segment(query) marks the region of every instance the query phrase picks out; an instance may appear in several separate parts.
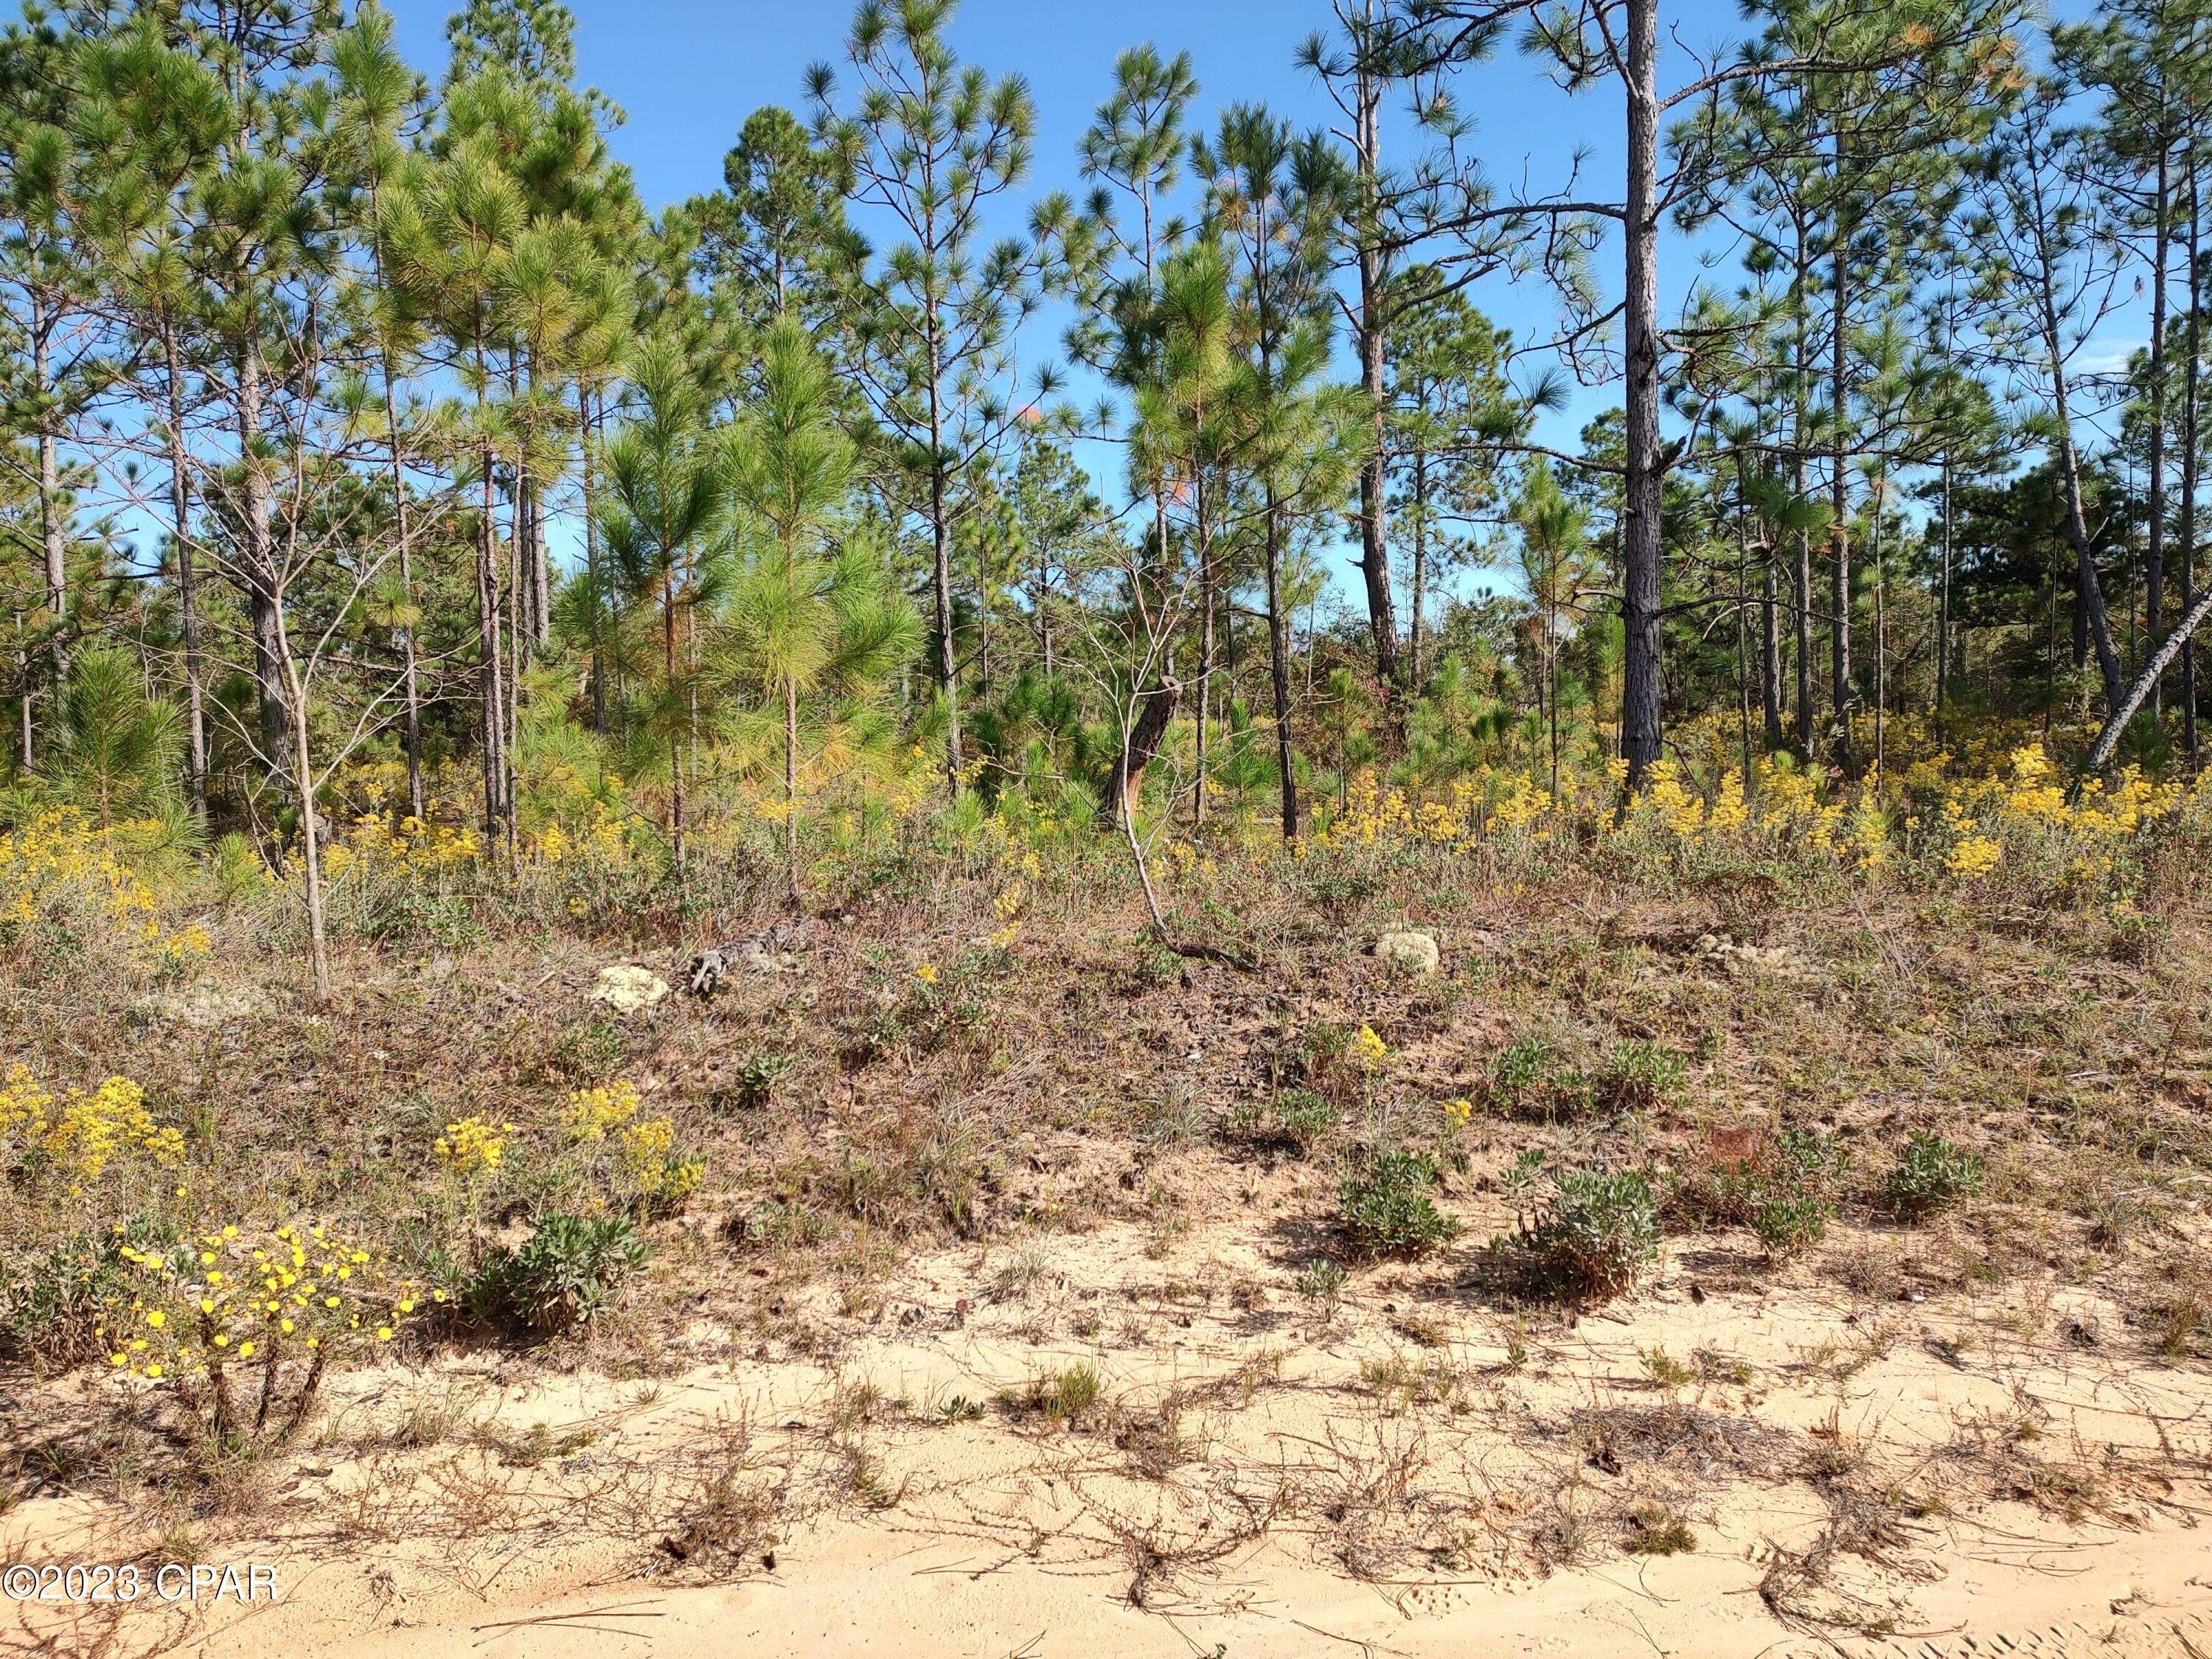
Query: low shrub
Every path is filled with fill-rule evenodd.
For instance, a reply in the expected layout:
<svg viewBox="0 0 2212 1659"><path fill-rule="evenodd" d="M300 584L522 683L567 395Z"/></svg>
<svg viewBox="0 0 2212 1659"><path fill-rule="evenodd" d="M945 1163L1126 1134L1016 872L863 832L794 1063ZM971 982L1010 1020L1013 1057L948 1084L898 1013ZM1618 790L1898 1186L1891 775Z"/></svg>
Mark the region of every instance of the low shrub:
<svg viewBox="0 0 2212 1659"><path fill-rule="evenodd" d="M1623 1112L1654 1109L1679 1099L1686 1085L1687 1064L1681 1054L1662 1044L1644 1040L1618 1043L1590 1083L1590 1089L1599 1104L1605 1109Z"/></svg>
<svg viewBox="0 0 2212 1659"><path fill-rule="evenodd" d="M1588 1108L1591 1097L1589 1079L1570 1063L1559 1044L1538 1036L1510 1044L1499 1053L1493 1069L1492 1088L1500 1104L1516 1115L1549 1120L1574 1116Z"/></svg>
<svg viewBox="0 0 2212 1659"><path fill-rule="evenodd" d="M1568 1170L1555 1176L1555 1193L1531 1240L1547 1268L1572 1290L1585 1295L1604 1298L1629 1291L1657 1259L1660 1237L1658 1207L1649 1180L1641 1171Z"/></svg>
<svg viewBox="0 0 2212 1659"><path fill-rule="evenodd" d="M650 1260L650 1248L629 1217L619 1213L583 1218L556 1212L539 1218L532 1238L520 1247L498 1249L486 1256L468 1286L467 1310L477 1323L523 1330L539 1335L556 1335L590 1322L615 1304L623 1282Z"/></svg>
<svg viewBox="0 0 2212 1659"><path fill-rule="evenodd" d="M106 1298L95 1333L104 1340L109 1371L169 1393L224 1455L248 1453L287 1441L307 1422L331 1370L384 1352L410 1323L426 1318L442 1295L422 1292L376 1240L306 1223L267 1228L236 1222L145 1249L118 1241L113 1254L131 1270L129 1279Z"/></svg>
<svg viewBox="0 0 2212 1659"><path fill-rule="evenodd" d="M98 1331L106 1309L129 1291L133 1271L124 1253L125 1249L166 1250L176 1243L176 1229L160 1224L134 1222L124 1230L80 1233L61 1239L42 1252L0 1261L0 1358L63 1368L100 1357L107 1349Z"/></svg>
<svg viewBox="0 0 2212 1659"><path fill-rule="evenodd" d="M1816 1129L1785 1129L1757 1143L1748 1155L1685 1178L1675 1189L1674 1204L1692 1221L1706 1224L1745 1226L1753 1232L1770 1257L1782 1260L1819 1243L1836 1214L1843 1179L1849 1168L1849 1154L1833 1138Z"/></svg>
<svg viewBox="0 0 2212 1659"><path fill-rule="evenodd" d="M1695 1552L1697 1546L1696 1535L1680 1515L1661 1504L1647 1504L1638 1507L1630 1516L1631 1534L1626 1547L1629 1553L1649 1556L1663 1556Z"/></svg>
<svg viewBox="0 0 2212 1659"><path fill-rule="evenodd" d="M1103 1393L1103 1381L1096 1369L1086 1362L1079 1362L1055 1374L1031 1377L1024 1385L1001 1392L1001 1401L1010 1410L1038 1412L1054 1422L1072 1425L1098 1405Z"/></svg>
<svg viewBox="0 0 2212 1659"><path fill-rule="evenodd" d="M1310 1156L1318 1142L1342 1115L1339 1103L1308 1088L1285 1088L1269 1103L1253 1101L1240 1103L1231 1121L1231 1132L1236 1138L1261 1146L1280 1147L1303 1158Z"/></svg>
<svg viewBox="0 0 2212 1659"><path fill-rule="evenodd" d="M1321 1138L1341 1114L1336 1103L1308 1090L1287 1090L1275 1103L1273 1115L1282 1138L1304 1155L1309 1155Z"/></svg>
<svg viewBox="0 0 2212 1659"><path fill-rule="evenodd" d="M1437 1180L1436 1164L1428 1154L1390 1146L1367 1150L1340 1188L1340 1213L1347 1231L1357 1247L1373 1255L1419 1255L1458 1235L1459 1223L1437 1211L1428 1192Z"/></svg>
<svg viewBox="0 0 2212 1659"><path fill-rule="evenodd" d="M795 1056L787 1053L763 1049L749 1057L738 1069L735 1079L738 1105L749 1109L758 1109L769 1104L776 1085L795 1064Z"/></svg>
<svg viewBox="0 0 2212 1659"><path fill-rule="evenodd" d="M1311 1299L1332 1303L1340 1295L1347 1278L1346 1271L1341 1264L1331 1258L1318 1258L1312 1261L1301 1274L1297 1283L1298 1294Z"/></svg>
<svg viewBox="0 0 2212 1659"><path fill-rule="evenodd" d="M1885 1206L1901 1220L1914 1224L1950 1204L1980 1189L1985 1175L1981 1159L1942 1136L1923 1131L1912 1133L1898 1163L1883 1182L1882 1194Z"/></svg>
<svg viewBox="0 0 2212 1659"><path fill-rule="evenodd" d="M1756 1205L1747 1223L1769 1258L1780 1261L1800 1254L1821 1241L1835 1212L1832 1201L1815 1193L1800 1192L1790 1195L1770 1197Z"/></svg>

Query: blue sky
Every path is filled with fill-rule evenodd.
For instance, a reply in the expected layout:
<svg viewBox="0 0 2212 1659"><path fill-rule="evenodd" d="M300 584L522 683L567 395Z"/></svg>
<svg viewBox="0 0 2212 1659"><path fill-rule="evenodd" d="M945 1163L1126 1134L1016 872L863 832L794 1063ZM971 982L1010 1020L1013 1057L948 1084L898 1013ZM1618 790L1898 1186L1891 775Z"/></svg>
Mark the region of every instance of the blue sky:
<svg viewBox="0 0 2212 1659"><path fill-rule="evenodd" d="M690 0L569 0L578 17L580 77L609 94L629 115L611 142L654 210L720 185L720 159L750 110L773 101L805 113L802 73L808 64L825 60L842 70L851 7L839 0L796 6ZM964 0L953 21L952 40L963 58L994 72L1018 71L1030 82L1039 118L1036 157L1025 198L1055 189L1079 190L1075 143L1109 88L1113 61L1121 49L1150 41L1164 54L1188 51L1202 90L1192 125L1209 128L1223 106L1261 100L1304 126L1325 123L1334 110L1293 57L1301 40L1333 21L1328 0L1119 0L1111 4L1036 3L1035 0ZM1589 171L1601 182L1617 178L1621 146L1620 104L1600 91L1571 100L1510 50L1462 78L1464 106L1477 120L1475 143L1494 178L1553 177L1577 145L1588 149ZM409 59L434 74L446 62L443 0L387 0ZM1524 339L1544 335L1557 307L1540 283L1486 285L1477 302ZM1675 38L1702 49L1740 32L1734 5L1702 0L1680 7L1671 20ZM1602 388L1582 397L1553 436L1569 441L1582 420L1615 400ZM1677 292L1696 273L1679 257L1668 287ZM1018 226L1024 204L1008 203L1008 228Z"/></svg>
<svg viewBox="0 0 2212 1659"><path fill-rule="evenodd" d="M1335 113L1325 94L1294 60L1300 41L1334 23L1328 0L1121 0L1106 5L1032 0L964 0L951 27L955 49L993 74L1017 70L1029 81L1037 112L1036 154L1026 191L1004 205L1006 229L1018 229L1030 198L1054 189L1081 190L1075 144L1110 88L1113 62L1121 49L1149 42L1166 55L1188 50L1201 88L1191 127L1208 130L1226 105L1262 101L1304 127L1326 124ZM689 0L568 0L577 15L579 77L615 100L629 118L611 141L653 210L720 185L720 161L749 112L777 102L805 115L804 70L817 61L838 67L842 91L853 87L842 46L853 10L844 0L797 6ZM1577 147L1587 151L1585 175L1617 191L1622 149L1620 103L1601 89L1571 100L1511 49L1461 78L1462 109L1476 119L1475 146L1493 179L1555 179ZM1556 301L1541 282L1484 284L1476 302L1523 340L1544 338L1557 315ZM442 0L388 0L408 59L434 75L447 61ZM1670 18L1670 38L1702 51L1741 33L1734 4L1696 0ZM1583 422L1619 400L1610 386L1577 389L1565 413L1547 418L1544 440L1571 448ZM1120 499L1117 450L1085 443L1079 452L1109 499ZM1698 275L1680 242L1670 240L1674 267L1663 272L1669 300ZM1345 550L1329 562L1334 590L1347 597L1356 581ZM1041 319L1048 338L1028 344L1024 358L1057 345L1058 325ZM1095 397L1078 377L1071 388L1083 404ZM1672 69L1688 69L1677 50Z"/></svg>
<svg viewBox="0 0 2212 1659"><path fill-rule="evenodd" d="M831 62L848 90L842 43L853 12L848 0L769 4L750 0L568 0L577 15L579 74L623 106L629 119L611 140L653 210L720 185L721 158L750 111L775 101L805 114L803 71L811 62ZM1079 190L1074 145L1109 85L1114 57L1123 48L1150 41L1165 53L1188 50L1202 90L1192 125L1204 129L1228 103L1262 100L1305 126L1325 123L1334 111L1293 57L1302 38L1333 24L1329 0L1112 0L1109 4L1041 0L963 0L951 24L955 49L993 74L1018 70L1030 82L1038 115L1036 155L1027 191L1003 205L1006 229L1018 229L1029 198L1053 189ZM1577 148L1595 195L1617 193L1622 146L1620 100L1605 86L1571 99L1509 46L1491 62L1461 75L1457 95L1476 123L1474 145L1494 179L1556 180ZM1689 72L1685 48L1703 52L1741 37L1744 27L1733 0L1687 0L1662 17L1662 85ZM1491 281L1474 291L1478 304L1524 341L1544 338L1557 315L1556 301L1542 283ZM408 58L434 76L445 65L447 0L389 0ZM1699 276L1732 283L1733 260L1702 272L1692 248L1671 229L1662 241L1662 315ZM1577 388L1565 413L1547 420L1545 440L1571 447L1583 422L1619 401L1613 387ZM2099 359L2124 362L2139 323L2124 312L2105 325ZM1599 277L1615 289L1618 253L1608 248L1597 259ZM2062 15L2084 14L2084 0L2059 0Z"/></svg>
<svg viewBox="0 0 2212 1659"><path fill-rule="evenodd" d="M1229 103L1262 101L1306 127L1328 122L1334 109L1293 58L1299 41L1333 22L1328 0L1120 0L1106 4L1031 0L964 0L951 25L955 49L993 74L1017 70L1029 81L1038 115L1035 162L1026 190L1002 204L1004 229L1018 229L1030 198L1054 189L1080 190L1074 145L1109 88L1115 54L1139 43L1190 53L1201 90L1191 125L1206 130ZM721 159L749 112L767 102L805 112L804 70L812 62L831 63L849 92L842 43L852 14L849 0L765 5L755 0L568 0L577 16L580 77L614 99L628 116L611 141L653 210L720 185ZM1618 192L1622 143L1620 97L1605 86L1571 100L1510 48L1458 77L1457 97L1477 125L1473 143L1494 179L1556 183L1578 149L1595 196ZM1733 0L1688 0L1662 19L1662 82L1689 73L1685 47L1705 52L1742 34ZM1541 281L1491 281L1474 290L1475 301L1524 342L1545 338L1557 316L1557 302ZM444 32L451 0L383 0L397 18L400 46L410 62L435 78L448 58ZM1662 242L1662 315L1702 276L1732 283L1732 259L1705 273L1691 246L1670 230ZM1613 386L1575 388L1565 411L1546 418L1540 438L1571 448L1582 423L1620 400ZM2123 362L2141 327L2129 308L2108 319L2093 350L2100 362ZM1119 496L1113 448L1085 445L1084 458L1109 495ZM1617 288L1617 250L1600 252L1595 268L1609 291ZM1057 346L1058 325L1047 319L1024 359ZM2085 0L2060 0L2059 11L2080 15ZM1351 574L1341 558L1334 562L1340 591ZM562 525L557 538L581 540L578 526Z"/></svg>

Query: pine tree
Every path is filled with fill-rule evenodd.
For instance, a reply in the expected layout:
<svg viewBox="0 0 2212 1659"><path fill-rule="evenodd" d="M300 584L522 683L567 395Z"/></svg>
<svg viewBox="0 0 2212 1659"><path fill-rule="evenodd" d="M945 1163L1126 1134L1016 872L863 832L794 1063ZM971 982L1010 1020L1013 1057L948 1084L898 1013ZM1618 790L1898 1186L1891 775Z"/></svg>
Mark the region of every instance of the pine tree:
<svg viewBox="0 0 2212 1659"><path fill-rule="evenodd" d="M860 84L854 106L841 112L833 101L836 78L825 65L809 71L817 136L853 177L854 200L890 212L906 234L854 288L846 321L855 337L855 363L876 417L894 438L910 505L929 534L933 669L945 708L947 780L958 787L963 765L952 556L954 523L963 509L963 479L979 462L995 453L1055 382L1042 376L1026 402L1013 380L1015 332L1038 304L1054 245L1049 236L985 241L988 207L1023 181L1031 160L1035 115L1027 87L1018 75L991 80L979 66L962 64L945 38L954 0L862 0L848 39L848 58Z"/></svg>
<svg viewBox="0 0 2212 1659"><path fill-rule="evenodd" d="M829 370L797 318L787 313L773 325L763 343L759 392L730 434L729 481L737 507L753 526L749 555L730 585L726 658L739 678L762 693L761 712L780 725L786 889L794 908L802 902L799 843L803 747L847 769L893 738L874 701L886 675L919 646L920 628L902 597L891 588L878 553L862 538L836 539L833 532L853 489L854 448L836 422L836 397Z"/></svg>
<svg viewBox="0 0 2212 1659"><path fill-rule="evenodd" d="M686 861L684 781L688 750L697 738L702 682L698 634L702 612L713 607L730 578L728 462L710 422L707 400L678 341L661 335L641 343L629 366L637 412L608 443L604 458L610 497L601 506L601 536L615 571L634 599L659 606L662 680L642 727L647 739L664 752L669 784L667 832L679 875Z"/></svg>

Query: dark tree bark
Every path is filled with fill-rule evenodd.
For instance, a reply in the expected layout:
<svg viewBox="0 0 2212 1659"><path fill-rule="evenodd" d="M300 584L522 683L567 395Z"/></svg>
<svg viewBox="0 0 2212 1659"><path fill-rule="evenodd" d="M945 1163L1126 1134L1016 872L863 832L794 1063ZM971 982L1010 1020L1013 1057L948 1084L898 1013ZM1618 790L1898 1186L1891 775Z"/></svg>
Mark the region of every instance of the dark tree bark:
<svg viewBox="0 0 2212 1659"><path fill-rule="evenodd" d="M1279 773L1281 827L1285 842L1296 841L1299 825L1298 796L1291 726L1287 629L1280 592L1280 532L1279 510L1272 486L1267 494L1265 532L1266 577L1270 665Z"/></svg>
<svg viewBox="0 0 2212 1659"><path fill-rule="evenodd" d="M2193 140L2189 155L2189 205L2186 349L2184 379L2182 493L2178 528L2180 556L2181 602L2185 613L2196 609L2195 517L2199 476L2200 315L2202 304L2201 264L2201 202L2197 176L2198 161ZM2196 653L2192 637L2185 635L2180 656L2185 750L2192 766L2200 759L2197 713Z"/></svg>
<svg viewBox="0 0 2212 1659"><path fill-rule="evenodd" d="M1760 606L1760 659L1761 700L1765 741L1769 750L1779 750L1784 740L1782 714L1782 663L1778 624L1778 588L1773 551L1770 549L1763 557Z"/></svg>
<svg viewBox="0 0 2212 1659"><path fill-rule="evenodd" d="M1656 173L1657 155L1658 100L1656 89L1657 0L1628 0L1626 22L1627 167L1623 224L1625 251L1626 445L1623 617L1625 635L1624 699L1621 749L1631 790L1640 788L1662 753L1661 614L1662 459L1659 440L1660 349L1657 332Z"/></svg>
<svg viewBox="0 0 2212 1659"><path fill-rule="evenodd" d="M1373 224L1358 251L1358 314L1356 338L1362 385L1371 404L1373 447L1359 471L1362 568L1378 674L1386 684L1402 690L1403 679L1386 524L1386 428L1384 377L1388 323L1385 289L1388 276L1381 248L1376 245L1381 229ZM1381 82L1364 48L1360 52L1355 90L1356 164L1360 188L1370 203L1379 188Z"/></svg>
<svg viewBox="0 0 2212 1659"><path fill-rule="evenodd" d="M2167 258L2172 216L2170 153L2161 137L2156 178L2152 232L2152 301L2148 364L2151 414L2148 445L2148 543L2144 570L2146 639L2154 645L2160 638L2164 618L2166 482L2165 459L2166 369ZM2154 680L2150 693L2154 708L2160 707L2159 684Z"/></svg>
<svg viewBox="0 0 2212 1659"><path fill-rule="evenodd" d="M1847 400L1849 393L1848 362L1849 235L1841 222L1834 228L1836 245L1832 251L1832 325L1830 391L1835 428L1832 467L1832 556L1830 603L1832 612L1832 699L1835 764L1848 770L1851 726L1851 590ZM1838 175L1840 180L1846 160L1839 136L1837 150Z"/></svg>
<svg viewBox="0 0 2212 1659"><path fill-rule="evenodd" d="M168 445L173 516L177 561L177 574L187 694L187 767L189 792L193 814L203 821L206 818L208 758L200 625L193 544L190 527L188 462L183 432L183 380L173 325L166 313L161 319L168 410Z"/></svg>
<svg viewBox="0 0 2212 1659"><path fill-rule="evenodd" d="M1169 675L1153 690L1142 695L1143 706L1110 777L1104 801L1104 824L1110 829L1133 816L1139 797L1143 777L1176 712L1182 688L1179 682Z"/></svg>

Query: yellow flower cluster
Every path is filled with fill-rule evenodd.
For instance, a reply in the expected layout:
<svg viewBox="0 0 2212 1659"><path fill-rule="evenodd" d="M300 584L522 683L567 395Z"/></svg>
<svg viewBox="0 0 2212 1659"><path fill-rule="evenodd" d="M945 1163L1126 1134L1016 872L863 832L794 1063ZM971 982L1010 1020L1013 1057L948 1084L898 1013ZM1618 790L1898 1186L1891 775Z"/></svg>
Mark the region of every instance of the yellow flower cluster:
<svg viewBox="0 0 2212 1659"><path fill-rule="evenodd" d="M444 1133L435 1139L434 1149L439 1163L458 1175L470 1176L497 1168L503 1158L507 1135L513 1133L515 1126L510 1122L495 1124L473 1115L447 1123Z"/></svg>
<svg viewBox="0 0 2212 1659"><path fill-rule="evenodd" d="M659 1204L673 1204L693 1194L704 1180L705 1161L693 1153L676 1152L673 1121L665 1115L627 1124L619 1132L620 1152L626 1174L640 1195Z"/></svg>
<svg viewBox="0 0 2212 1659"><path fill-rule="evenodd" d="M1706 829L1707 811L1704 798L1686 787L1674 763L1662 760L1654 770L1654 776L1641 804L1644 810L1657 817L1676 837L1686 840L1695 839Z"/></svg>
<svg viewBox="0 0 2212 1659"><path fill-rule="evenodd" d="M2108 788L2102 779L2083 779L2072 798L2039 743L2017 745L2007 757L2006 775L1996 782L1942 791L1931 823L1946 870L1966 879L1979 879L1995 872L2010 854L2052 853L2066 862L2069 878L2098 877L2109 872L2120 846L2179 811L2190 797L2185 786L2154 784L2130 769ZM1908 774L1908 787L1938 792L1942 756Z"/></svg>
<svg viewBox="0 0 2212 1659"><path fill-rule="evenodd" d="M1921 866L1971 880L1989 875L2010 854L2032 848L2076 880L2110 873L2123 842L2176 814L2191 796L2182 785L2155 785L2130 771L2109 786L2089 779L2070 791L2040 743L2014 741L1996 777L1959 784L1949 780L1950 756L1931 752L1908 766L1901 786L1879 776L1845 790L1830 788L1826 774L1771 755L1753 761L1749 783L1717 744L1706 787L1672 757L1654 765L1647 786L1620 811L1625 769L1615 760L1600 775L1563 775L1556 792L1528 776L1481 766L1454 786L1448 799L1419 802L1365 775L1347 790L1345 808L1309 843L1313 851L1440 848L1464 854L1480 845L1526 848L1564 836L1674 857L1707 848L1812 855L1863 872L1884 866L1909 854Z"/></svg>
<svg viewBox="0 0 2212 1659"><path fill-rule="evenodd" d="M325 879L335 882L343 877L385 873L418 874L465 867L477 862L483 848L477 828L463 820L458 827L442 820L428 823L410 814L395 818L390 811L378 810L357 817L342 840L324 851L322 866ZM303 872L304 856L296 851L286 858L288 872Z"/></svg>
<svg viewBox="0 0 2212 1659"><path fill-rule="evenodd" d="M613 1139L623 1176L640 1195L659 1203L672 1203L690 1195L703 1182L705 1162L695 1154L676 1151L674 1123L669 1116L641 1118L641 1101L633 1084L623 1079L609 1085L575 1091L563 1121L564 1132L574 1144L592 1146Z"/></svg>
<svg viewBox="0 0 2212 1659"><path fill-rule="evenodd" d="M570 1140L580 1144L602 1141L611 1131L633 1121L641 1104L635 1086L627 1080L574 1092L562 1124Z"/></svg>
<svg viewBox="0 0 2212 1659"><path fill-rule="evenodd" d="M1353 1062L1364 1069L1372 1071L1380 1067L1388 1058L1389 1050L1384 1042L1369 1024L1362 1024L1352 1041L1349 1052Z"/></svg>
<svg viewBox="0 0 2212 1659"><path fill-rule="evenodd" d="M1498 796L1483 818L1483 833L1533 830L1540 836L1549 834L1543 825L1553 815L1558 805L1550 791L1522 776L1507 776Z"/></svg>
<svg viewBox="0 0 2212 1659"><path fill-rule="evenodd" d="M1946 867L1953 873L1971 879L1977 879L1991 872L2003 859L2003 842L1992 837L1968 833L1953 842L1945 854Z"/></svg>
<svg viewBox="0 0 2212 1659"><path fill-rule="evenodd" d="M232 1223L167 1253L122 1245L118 1253L137 1273L132 1293L109 1299L96 1329L109 1346L108 1364L116 1371L151 1380L191 1374L217 1376L227 1363L260 1361L271 1370L293 1349L313 1354L319 1366L333 1350L389 1343L404 1322L447 1297L441 1290L425 1297L412 1281L395 1274L386 1255L322 1226L284 1226L251 1235Z"/></svg>
<svg viewBox="0 0 2212 1659"><path fill-rule="evenodd" d="M1167 850L1177 878L1188 877L1194 872L1203 878L1210 880L1218 874L1218 862L1214 858L1202 854L1196 846L1188 841L1177 840L1170 842Z"/></svg>
<svg viewBox="0 0 2212 1659"><path fill-rule="evenodd" d="M37 925L43 913L58 902L82 903L115 924L119 937L132 945L152 947L161 969L173 972L208 954L210 942L204 928L194 923L171 932L161 926L154 890L118 853L118 848L159 840L163 827L153 822L122 822L104 831L95 828L78 808L48 809L20 830L0 834L0 927L19 933Z"/></svg>
<svg viewBox="0 0 2212 1659"><path fill-rule="evenodd" d="M1402 790L1382 790L1371 774L1363 775L1347 791L1344 810L1312 839L1311 846L1320 849L1348 845L1370 847L1416 835L1414 813Z"/></svg>
<svg viewBox="0 0 2212 1659"><path fill-rule="evenodd" d="M156 1124L146 1106L143 1089L129 1079L112 1075L91 1092L73 1089L59 1102L40 1085L24 1065L13 1065L0 1091L0 1167L15 1161L60 1175L76 1194L97 1180L119 1155L142 1155L156 1164L171 1165L182 1162L185 1150L179 1129Z"/></svg>

